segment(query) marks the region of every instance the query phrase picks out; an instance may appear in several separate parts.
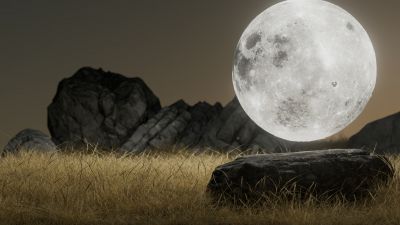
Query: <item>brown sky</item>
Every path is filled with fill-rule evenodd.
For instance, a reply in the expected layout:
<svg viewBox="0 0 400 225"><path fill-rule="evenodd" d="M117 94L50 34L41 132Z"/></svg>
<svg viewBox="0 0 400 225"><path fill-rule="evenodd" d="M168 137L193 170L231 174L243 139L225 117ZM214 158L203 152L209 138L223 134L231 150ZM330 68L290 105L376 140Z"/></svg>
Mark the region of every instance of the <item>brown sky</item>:
<svg viewBox="0 0 400 225"><path fill-rule="evenodd" d="M190 104L204 99L212 103L219 101L226 104L234 95L231 79L231 68L233 51L242 32L252 19L269 6L280 1L274 0L186 0L97 1L45 0L29 1L1 0L0 8L0 146L4 145L7 139L23 128L36 128L47 132L46 117L46 108L55 93L57 84L63 78L71 75L82 66L98 67L127 75L142 77L159 98L164 106L182 98ZM361 22L371 37L377 54L378 66L377 86L370 102L361 116L341 133L348 136L360 129L368 122L399 111L400 83L400 0L331 0L336 4L347 10Z"/></svg>

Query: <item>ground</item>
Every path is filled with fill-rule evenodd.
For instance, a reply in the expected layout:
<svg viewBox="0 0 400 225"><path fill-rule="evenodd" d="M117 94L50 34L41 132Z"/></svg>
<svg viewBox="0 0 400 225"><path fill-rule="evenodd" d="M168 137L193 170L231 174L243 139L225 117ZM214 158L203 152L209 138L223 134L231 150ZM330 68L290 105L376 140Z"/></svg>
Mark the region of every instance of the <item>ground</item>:
<svg viewBox="0 0 400 225"><path fill-rule="evenodd" d="M272 201L258 207L249 206L236 207L225 205L218 206L212 203L209 197L205 192L206 186L215 167L236 157L234 154L209 153L203 154L193 154L178 151L170 154L163 153L145 154L133 156L97 152L91 153L51 153L23 152L19 154L6 156L0 160L0 224L27 224L31 225L40 224L50 225L63 224L180 224L207 224L230 225L234 224L309 225L330 225L349 224L356 225L381 224L400 224L400 181L397 170L394 180L387 186L379 187L377 193L369 201L325 203L316 203L312 199L302 203L294 201ZM397 169L400 164L400 157L389 157Z"/></svg>

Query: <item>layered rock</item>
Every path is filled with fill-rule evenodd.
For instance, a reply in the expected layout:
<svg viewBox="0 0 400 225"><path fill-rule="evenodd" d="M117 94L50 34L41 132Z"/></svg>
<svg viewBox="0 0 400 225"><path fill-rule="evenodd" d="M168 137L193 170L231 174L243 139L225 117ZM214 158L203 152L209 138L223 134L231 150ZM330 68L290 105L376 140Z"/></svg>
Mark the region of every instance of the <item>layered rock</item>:
<svg viewBox="0 0 400 225"><path fill-rule="evenodd" d="M311 195L323 198L338 194L350 199L364 196L370 193L378 182L387 182L393 175L393 168L385 158L371 154L366 151L354 149L340 150L341 149L333 150L313 151L290 153L280 153L248 156L238 158L233 161L217 167L213 173L207 189L211 195L218 199L222 197L229 200L259 200L264 196L279 196L284 195L305 197Z"/></svg>
<svg viewBox="0 0 400 225"><path fill-rule="evenodd" d="M365 149L379 153L400 153L400 112L392 115L367 124L367 125L349 139L349 147L357 148L361 148Z"/></svg>
<svg viewBox="0 0 400 225"><path fill-rule="evenodd" d="M140 78L128 78L118 74L90 68L82 68L71 77L63 80L59 84L56 95L48 108L48 126L51 134L56 144L65 144L74 146L78 146L88 143L100 146L102 148L116 148L121 146L134 132L139 126L145 122L161 109L159 100Z"/></svg>
<svg viewBox="0 0 400 225"><path fill-rule="evenodd" d="M124 151L137 153L149 149L166 149L175 146L181 148L195 148L198 144L209 121L216 116L222 107L218 104L212 106L206 103L201 102L191 107L182 100L181 100L169 106L164 108L157 114L151 118L145 123L138 127L136 131L120 149Z"/></svg>
<svg viewBox="0 0 400 225"><path fill-rule="evenodd" d="M25 129L20 132L10 140L4 148L2 153L14 153L19 151L20 150L27 150L48 151L56 151L57 149L56 145L54 144L49 136L38 130L30 129Z"/></svg>
<svg viewBox="0 0 400 225"><path fill-rule="evenodd" d="M202 101L191 107L181 100L174 104L164 108L157 114L139 127L131 137L120 149L130 152L140 152L147 149L160 149L175 146L182 148L202 149L227 150L237 149L241 150L250 149L260 151L275 151L288 144L283 140L279 139L262 130L248 117L241 107L236 98L224 108L218 103L213 106Z"/></svg>
<svg viewBox="0 0 400 225"><path fill-rule="evenodd" d="M173 146L176 142L178 137L185 128L191 118L191 114L187 111L189 107L186 103L182 101L178 101L178 102L168 107L163 108L162 110L146 122L139 126L135 133L129 138L127 142L122 145L121 150L129 152L140 152L147 149L160 149L164 147L168 147Z"/></svg>

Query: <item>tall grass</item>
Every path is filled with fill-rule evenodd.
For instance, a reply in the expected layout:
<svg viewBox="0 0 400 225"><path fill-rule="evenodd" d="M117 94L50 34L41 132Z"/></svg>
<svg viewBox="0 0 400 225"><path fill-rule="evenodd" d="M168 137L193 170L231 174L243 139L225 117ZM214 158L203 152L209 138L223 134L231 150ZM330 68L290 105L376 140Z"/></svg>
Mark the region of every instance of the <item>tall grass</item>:
<svg viewBox="0 0 400 225"><path fill-rule="evenodd" d="M117 224L252 224L262 224L281 225L288 224L303 225L358 224L362 225L373 224L400 224L400 199L399 178L397 172L395 178L388 187L379 188L377 195L370 201L347 203L342 202L321 204L316 204L312 201L302 203L293 201L281 202L271 202L261 207L246 207L236 208L229 206L215 206L205 193L206 186L215 167L233 159L232 155L216 153L192 154L181 152L172 153L146 154L132 156L109 153L52 153L22 152L16 155L8 155L0 159L0 224ZM390 159L398 169L400 158L392 157Z"/></svg>

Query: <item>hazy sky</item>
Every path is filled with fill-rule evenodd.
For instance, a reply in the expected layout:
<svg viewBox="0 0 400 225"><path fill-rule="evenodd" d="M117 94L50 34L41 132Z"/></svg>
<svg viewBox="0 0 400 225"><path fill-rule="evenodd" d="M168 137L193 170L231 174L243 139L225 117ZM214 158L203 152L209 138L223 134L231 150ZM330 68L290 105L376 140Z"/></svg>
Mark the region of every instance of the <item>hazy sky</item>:
<svg viewBox="0 0 400 225"><path fill-rule="evenodd" d="M203 99L212 103L219 101L224 104L231 100L234 94L231 78L231 69L234 48L242 32L252 19L268 7L280 1L262 0L167 0L116 1L26 0L0 0L0 9L0 146L4 145L6 140L22 129L29 127L47 131L46 109L55 93L58 82L63 78L70 76L79 68L83 66L98 67L131 76L140 76L160 99L163 105L168 105L181 98L192 104ZM400 107L400 27L400 0L331 0L336 4L345 9L358 19L370 35L377 53L378 67L377 87L371 100L364 112L356 121L341 133L348 136L360 129L368 122L399 111Z"/></svg>

